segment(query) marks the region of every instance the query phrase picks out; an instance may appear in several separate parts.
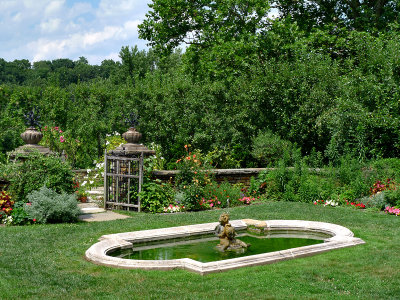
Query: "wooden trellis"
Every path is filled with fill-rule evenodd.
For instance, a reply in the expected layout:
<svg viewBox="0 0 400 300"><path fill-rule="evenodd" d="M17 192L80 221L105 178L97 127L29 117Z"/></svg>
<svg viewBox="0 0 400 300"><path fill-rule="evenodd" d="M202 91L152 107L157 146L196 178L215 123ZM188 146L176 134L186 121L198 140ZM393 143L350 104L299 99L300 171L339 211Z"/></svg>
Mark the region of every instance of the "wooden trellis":
<svg viewBox="0 0 400 300"><path fill-rule="evenodd" d="M105 209L121 209L141 211L140 193L142 189L143 179L143 168L144 152L129 155L125 154L120 156L115 153L109 154L105 153L104 174L104 201Z"/></svg>

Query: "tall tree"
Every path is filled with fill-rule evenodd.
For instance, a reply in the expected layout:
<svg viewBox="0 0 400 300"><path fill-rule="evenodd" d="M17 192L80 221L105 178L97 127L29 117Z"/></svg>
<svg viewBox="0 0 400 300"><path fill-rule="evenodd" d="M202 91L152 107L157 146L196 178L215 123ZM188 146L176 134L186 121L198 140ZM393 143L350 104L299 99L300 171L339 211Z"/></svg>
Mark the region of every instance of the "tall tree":
<svg viewBox="0 0 400 300"><path fill-rule="evenodd" d="M139 27L139 36L149 41L151 46L158 51L169 52L182 43L204 47L211 46L216 42L240 39L243 34L249 35L254 35L264 28L269 8L270 8L269 2L264 0L195 0L191 1L183 0L155 0L148 6L152 9L147 13L144 21Z"/></svg>

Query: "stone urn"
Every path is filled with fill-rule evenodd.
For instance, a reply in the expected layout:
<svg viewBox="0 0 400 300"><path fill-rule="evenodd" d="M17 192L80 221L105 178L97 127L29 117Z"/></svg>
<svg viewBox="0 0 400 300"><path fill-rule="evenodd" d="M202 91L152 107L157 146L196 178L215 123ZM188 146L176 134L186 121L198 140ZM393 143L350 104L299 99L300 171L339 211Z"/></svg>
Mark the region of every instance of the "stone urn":
<svg viewBox="0 0 400 300"><path fill-rule="evenodd" d="M135 127L130 127L127 132L123 133L122 136L127 142L127 143L132 144L137 144L141 138L142 136L143 135L134 128Z"/></svg>
<svg viewBox="0 0 400 300"><path fill-rule="evenodd" d="M139 144L140 139L142 138L142 134L136 130L132 125L126 132L122 134L122 136L126 141L127 143L122 145L118 147L114 150L109 151L110 156L111 155L125 155L138 154L142 153L145 155L154 155L155 151L154 150L150 150L145 146L141 144Z"/></svg>
<svg viewBox="0 0 400 300"><path fill-rule="evenodd" d="M43 137L43 134L34 127L28 127L21 135L21 137L26 144L31 145L36 145L40 142Z"/></svg>

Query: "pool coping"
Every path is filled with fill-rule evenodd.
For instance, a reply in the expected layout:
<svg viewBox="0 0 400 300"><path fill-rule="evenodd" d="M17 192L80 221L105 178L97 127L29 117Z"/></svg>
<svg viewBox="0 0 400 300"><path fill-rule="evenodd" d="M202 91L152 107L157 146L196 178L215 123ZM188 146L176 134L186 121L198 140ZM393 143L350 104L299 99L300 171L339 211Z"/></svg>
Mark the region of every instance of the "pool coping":
<svg viewBox="0 0 400 300"><path fill-rule="evenodd" d="M137 243L171 239L187 237L197 235L212 234L218 222L173 227L138 231L104 235L99 239L100 241L91 246L85 253L85 258L89 261L101 265L130 269L165 270L180 268L195 272L204 275L210 273L225 271L242 267L268 264L290 259L309 256L337 249L354 246L365 243L362 239L354 237L354 233L345 227L331 223L297 220L269 220L263 221L248 219L241 220L231 220L230 222L236 230L244 230L250 227L258 228L266 232L281 231L297 231L313 233L320 233L329 235L331 237L325 239L323 243L267 253L204 263L187 258L170 260L141 260L125 259L106 255L113 250L132 248L133 244Z"/></svg>

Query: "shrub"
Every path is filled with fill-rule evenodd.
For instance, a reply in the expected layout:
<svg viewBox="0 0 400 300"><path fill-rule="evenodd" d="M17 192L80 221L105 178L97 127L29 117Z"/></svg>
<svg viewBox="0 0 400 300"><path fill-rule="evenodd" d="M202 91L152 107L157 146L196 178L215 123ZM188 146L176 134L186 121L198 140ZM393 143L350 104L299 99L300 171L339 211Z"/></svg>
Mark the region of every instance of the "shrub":
<svg viewBox="0 0 400 300"><path fill-rule="evenodd" d="M67 159L72 165L76 164L78 151L80 147L80 141L72 136L70 132L64 132L59 126L51 127L46 126L42 128L43 138L40 143L45 146L51 148L49 149L60 154L64 151Z"/></svg>
<svg viewBox="0 0 400 300"><path fill-rule="evenodd" d="M77 221L81 212L77 204L76 198L74 194L68 194L64 193L60 194L44 186L40 190L34 191L28 194L27 198L29 202L25 204L25 210L31 219L35 219L39 223L52 223L73 222Z"/></svg>
<svg viewBox="0 0 400 300"><path fill-rule="evenodd" d="M10 217L11 217L8 224L11 225L22 225L31 224L36 222L36 218L30 218L30 217L25 210L24 203L22 202L16 202L13 210Z"/></svg>
<svg viewBox="0 0 400 300"><path fill-rule="evenodd" d="M232 153L233 152L228 149L220 149L216 147L213 150L208 152L205 156L205 161L207 161L215 168L227 169L232 168L239 168L240 166L240 160L235 159L232 154Z"/></svg>
<svg viewBox="0 0 400 300"><path fill-rule="evenodd" d="M209 206L205 205L202 199L204 196L204 187L201 185L197 183L193 183L193 184L182 187L184 188L180 191L183 193L182 205L188 210L196 211L209 208Z"/></svg>
<svg viewBox="0 0 400 300"><path fill-rule="evenodd" d="M230 206L238 205L242 203L238 200L241 199L245 196L242 191L242 185L233 185L227 182L224 182L220 184L213 182L205 186L204 191L204 198L202 199L204 203L208 203L209 207L218 207L222 208L227 207L229 202Z"/></svg>
<svg viewBox="0 0 400 300"><path fill-rule="evenodd" d="M271 131L267 131L265 132L261 132L253 139L252 148L252 156L259 162L261 166L273 166L277 165L278 161L283 158L283 149L287 150L290 153L293 147L292 142L282 139Z"/></svg>
<svg viewBox="0 0 400 300"><path fill-rule="evenodd" d="M174 199L174 193L171 186L167 184L161 184L154 182L148 182L143 185L143 190L140 192L141 204L142 209L146 211L153 212L151 213L163 212L165 207L172 203Z"/></svg>
<svg viewBox="0 0 400 300"><path fill-rule="evenodd" d="M397 189L393 190L387 190L384 192L386 203L387 203L392 206L400 206L400 189Z"/></svg>
<svg viewBox="0 0 400 300"><path fill-rule="evenodd" d="M31 192L39 189L43 185L54 190L59 193L64 192L69 193L73 193L73 181L74 175L70 166L68 163L62 161L59 157L53 156L44 156L38 153L33 153L27 158L24 163L19 163L11 164L7 178L10 182L10 186L9 189L15 200L26 202L27 195Z"/></svg>

